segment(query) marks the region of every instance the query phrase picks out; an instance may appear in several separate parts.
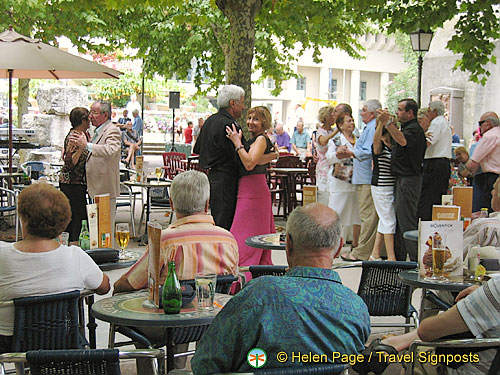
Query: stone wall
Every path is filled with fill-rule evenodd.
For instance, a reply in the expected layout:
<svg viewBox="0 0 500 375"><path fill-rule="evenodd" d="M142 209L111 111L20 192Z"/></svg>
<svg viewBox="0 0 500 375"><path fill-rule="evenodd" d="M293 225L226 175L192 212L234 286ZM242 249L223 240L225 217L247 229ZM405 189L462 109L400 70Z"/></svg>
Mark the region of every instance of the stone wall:
<svg viewBox="0 0 500 375"><path fill-rule="evenodd" d="M60 115L68 115L74 107L88 107L89 103L87 90L85 87L73 86L61 86L47 85L39 88L37 95L37 100L39 107L40 113Z"/></svg>

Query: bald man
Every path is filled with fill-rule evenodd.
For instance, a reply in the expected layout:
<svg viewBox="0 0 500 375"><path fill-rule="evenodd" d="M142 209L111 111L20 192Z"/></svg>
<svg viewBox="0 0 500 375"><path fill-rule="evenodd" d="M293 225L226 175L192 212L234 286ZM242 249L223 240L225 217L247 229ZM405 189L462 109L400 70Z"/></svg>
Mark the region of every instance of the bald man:
<svg viewBox="0 0 500 375"><path fill-rule="evenodd" d="M468 170L474 173L481 167L483 173L476 175L473 182L473 212L479 211L482 208L488 208L488 212L492 212L491 199L491 193L494 184L500 173L500 137L499 116L494 112L485 112L480 118L478 123L482 137L479 141L470 159L465 165Z"/></svg>
<svg viewBox="0 0 500 375"><path fill-rule="evenodd" d="M325 354L331 362L331 353L350 354L360 353L370 333L370 320L367 307L360 297L343 285L337 273L332 270L332 265L342 246L340 218L331 208L318 203L296 208L290 215L287 222L286 253L289 270L283 277L263 276L253 280L228 302L212 323L199 344L191 363L194 374L205 374L217 372L248 372L252 369L247 361L247 353L255 347L267 352L267 368L290 366L290 362L278 362L277 352Z"/></svg>

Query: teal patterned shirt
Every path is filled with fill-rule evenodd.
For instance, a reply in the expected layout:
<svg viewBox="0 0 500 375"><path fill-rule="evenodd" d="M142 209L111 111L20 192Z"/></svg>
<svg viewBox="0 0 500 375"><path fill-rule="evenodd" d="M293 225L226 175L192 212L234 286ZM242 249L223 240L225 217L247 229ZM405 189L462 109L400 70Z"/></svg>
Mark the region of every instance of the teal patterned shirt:
<svg viewBox="0 0 500 375"><path fill-rule="evenodd" d="M194 374L208 374L216 372L241 371L252 371L247 361L247 353L254 348L260 348L266 352L267 360L265 367L269 368L307 365L301 362L291 360L299 354L325 354L328 362L332 362L332 353L351 354L361 353L370 334L370 319L367 307L360 297L348 288L343 286L337 273L333 270L311 267L294 267L282 277L270 276L263 276L253 280L241 291L231 299L217 316L199 343L191 363ZM284 351L288 358L285 362L278 362L277 354Z"/></svg>

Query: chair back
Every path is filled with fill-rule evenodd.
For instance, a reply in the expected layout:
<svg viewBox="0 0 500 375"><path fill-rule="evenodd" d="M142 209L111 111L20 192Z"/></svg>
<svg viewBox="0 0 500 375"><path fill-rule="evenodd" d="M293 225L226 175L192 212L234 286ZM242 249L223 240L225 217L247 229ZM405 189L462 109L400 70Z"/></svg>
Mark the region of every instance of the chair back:
<svg viewBox="0 0 500 375"><path fill-rule="evenodd" d="M228 275L217 275L216 282L216 287L215 292L225 294L229 294L229 291L233 282L238 281L238 277L235 276L231 274L226 274ZM181 284L190 285L194 290L195 288L195 280L191 279L192 280L183 280L182 279Z"/></svg>
<svg viewBox="0 0 500 375"><path fill-rule="evenodd" d="M310 180L305 182L311 185L316 185L316 163L313 158L308 158L310 157L306 158L306 167L308 170L308 174L307 178Z"/></svg>
<svg viewBox="0 0 500 375"><path fill-rule="evenodd" d="M249 266L249 273L251 273L253 279L254 278L267 275L276 276L283 276L287 271L288 270L288 266L266 265L253 265Z"/></svg>
<svg viewBox="0 0 500 375"><path fill-rule="evenodd" d="M286 156L282 157L280 156L276 163L276 167L281 168L302 168L302 163L298 156Z"/></svg>
<svg viewBox="0 0 500 375"><path fill-rule="evenodd" d="M415 269L418 263L412 262L386 261L363 261L361 278L358 290L358 294L367 305L370 316L400 316L409 317L409 312L412 290L411 286L403 284L399 279L398 274L403 271Z"/></svg>
<svg viewBox="0 0 500 375"><path fill-rule="evenodd" d="M29 364L32 375L63 374L77 374L108 375L120 375L119 354L119 349L96 349L92 350L79 350L63 351L49 350L27 351L26 358Z"/></svg>
<svg viewBox="0 0 500 375"><path fill-rule="evenodd" d="M178 152L167 152L162 154L163 160L167 175L170 180L178 173L183 170L182 165L180 162L182 160L186 160L186 154Z"/></svg>
<svg viewBox="0 0 500 375"><path fill-rule="evenodd" d="M77 349L83 347L84 343L80 335L78 316L78 302L80 295L80 291L74 291L49 295L18 298L13 300L15 311L13 343L13 352L25 351L39 349L47 349L51 350L60 349Z"/></svg>

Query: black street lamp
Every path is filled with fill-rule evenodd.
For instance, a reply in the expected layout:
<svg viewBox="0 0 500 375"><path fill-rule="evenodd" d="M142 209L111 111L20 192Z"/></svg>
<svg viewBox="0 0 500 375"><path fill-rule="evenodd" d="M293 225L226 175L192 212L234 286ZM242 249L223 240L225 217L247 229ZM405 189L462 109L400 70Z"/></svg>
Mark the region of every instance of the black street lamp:
<svg viewBox="0 0 500 375"><path fill-rule="evenodd" d="M424 31L420 29L420 30L410 33L410 38L412 46L413 51L418 53L418 74L417 103L420 108L421 102L421 80L422 76L423 56L422 52L428 52L433 35L433 33L429 31Z"/></svg>

